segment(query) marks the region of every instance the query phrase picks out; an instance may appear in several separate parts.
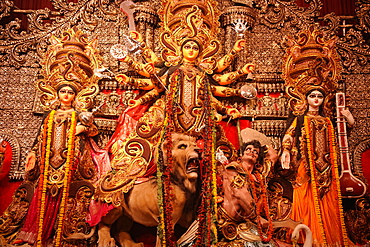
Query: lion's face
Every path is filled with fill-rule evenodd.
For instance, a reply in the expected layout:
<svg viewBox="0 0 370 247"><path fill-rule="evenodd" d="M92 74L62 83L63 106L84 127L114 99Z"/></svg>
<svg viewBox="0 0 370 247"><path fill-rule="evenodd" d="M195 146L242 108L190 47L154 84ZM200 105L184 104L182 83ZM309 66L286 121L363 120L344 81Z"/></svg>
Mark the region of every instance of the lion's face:
<svg viewBox="0 0 370 247"><path fill-rule="evenodd" d="M195 138L182 134L176 133L172 135L172 146L173 168L173 174L178 180L182 180L186 188L190 191L194 191L195 187L194 185L198 177L199 169L199 164L200 156L198 152L199 148L196 146Z"/></svg>

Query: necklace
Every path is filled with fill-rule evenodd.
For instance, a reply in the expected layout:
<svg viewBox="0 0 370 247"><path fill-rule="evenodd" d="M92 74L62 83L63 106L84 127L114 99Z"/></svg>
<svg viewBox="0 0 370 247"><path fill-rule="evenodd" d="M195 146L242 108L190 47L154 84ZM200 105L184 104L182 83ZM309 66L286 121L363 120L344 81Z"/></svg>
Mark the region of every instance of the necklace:
<svg viewBox="0 0 370 247"><path fill-rule="evenodd" d="M196 62L197 61L183 61L183 66L188 67L194 67Z"/></svg>
<svg viewBox="0 0 370 247"><path fill-rule="evenodd" d="M61 110L65 110L64 111L72 109L72 106L70 105L66 106L68 105L60 105L59 109Z"/></svg>
<svg viewBox="0 0 370 247"><path fill-rule="evenodd" d="M318 115L318 111L308 111L307 113L308 115L317 116Z"/></svg>

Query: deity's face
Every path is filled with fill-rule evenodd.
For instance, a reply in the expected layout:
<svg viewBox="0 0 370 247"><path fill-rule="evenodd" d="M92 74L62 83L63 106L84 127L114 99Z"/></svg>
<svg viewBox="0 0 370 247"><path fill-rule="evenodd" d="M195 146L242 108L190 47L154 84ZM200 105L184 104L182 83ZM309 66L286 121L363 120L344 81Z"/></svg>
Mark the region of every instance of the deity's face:
<svg viewBox="0 0 370 247"><path fill-rule="evenodd" d="M60 101L63 105L71 105L75 97L75 93L72 88L68 86L63 86L58 92L58 97Z"/></svg>
<svg viewBox="0 0 370 247"><path fill-rule="evenodd" d="M184 60L191 61L195 61L199 54L199 46L196 42L192 41L187 41L182 48L182 52L183 54Z"/></svg>
<svg viewBox="0 0 370 247"><path fill-rule="evenodd" d="M260 149L255 147L252 145L247 145L243 153L242 160L243 161L244 161L251 166L246 169L252 170L254 165L255 163L256 165L259 156L260 150Z"/></svg>
<svg viewBox="0 0 370 247"><path fill-rule="evenodd" d="M324 96L320 91L316 90L313 90L307 97L307 102L309 106L309 110L318 110L320 106L323 102L324 100Z"/></svg>

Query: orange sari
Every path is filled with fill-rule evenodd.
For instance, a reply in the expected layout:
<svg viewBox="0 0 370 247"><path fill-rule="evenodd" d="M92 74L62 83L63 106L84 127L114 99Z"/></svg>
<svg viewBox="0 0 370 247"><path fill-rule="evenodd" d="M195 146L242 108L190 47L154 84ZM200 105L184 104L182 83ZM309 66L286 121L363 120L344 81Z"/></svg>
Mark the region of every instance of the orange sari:
<svg viewBox="0 0 370 247"><path fill-rule="evenodd" d="M317 115L311 116L309 115L304 117L304 124L302 127L301 141L300 150L302 157L297 163L298 165L296 181L294 187L291 219L298 221L303 220L302 223L308 225L312 232L314 246L349 246L349 242L344 223L342 205L340 194L339 179L334 131L332 124L329 118L324 117Z"/></svg>

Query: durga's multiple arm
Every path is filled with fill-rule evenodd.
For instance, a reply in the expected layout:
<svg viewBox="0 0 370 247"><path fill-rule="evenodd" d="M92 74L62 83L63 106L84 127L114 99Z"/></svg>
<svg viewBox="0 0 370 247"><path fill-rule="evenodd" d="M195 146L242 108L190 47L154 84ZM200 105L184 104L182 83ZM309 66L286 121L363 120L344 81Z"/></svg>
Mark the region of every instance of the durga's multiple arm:
<svg viewBox="0 0 370 247"><path fill-rule="evenodd" d="M216 74L213 77L220 85L226 85L230 84L235 81L242 76L249 73L253 72L255 65L251 64L247 64L242 67L242 68L236 71L223 74L217 74L221 72L231 65L237 53L241 51L244 47L246 42L244 39L241 39L236 41L232 50L218 61L215 71Z"/></svg>

